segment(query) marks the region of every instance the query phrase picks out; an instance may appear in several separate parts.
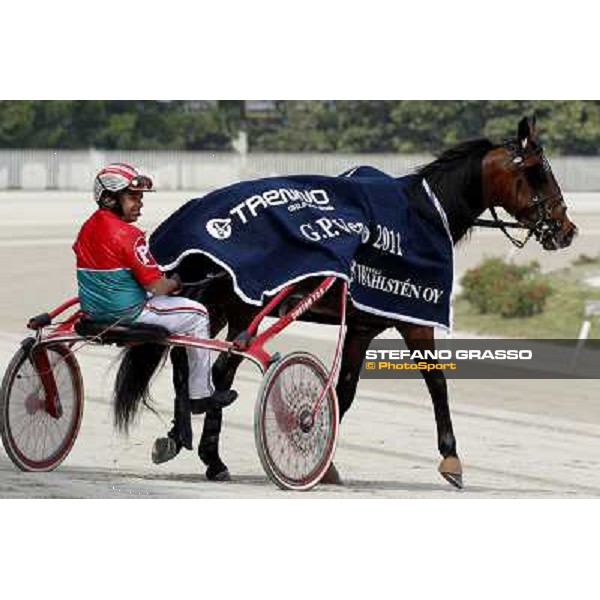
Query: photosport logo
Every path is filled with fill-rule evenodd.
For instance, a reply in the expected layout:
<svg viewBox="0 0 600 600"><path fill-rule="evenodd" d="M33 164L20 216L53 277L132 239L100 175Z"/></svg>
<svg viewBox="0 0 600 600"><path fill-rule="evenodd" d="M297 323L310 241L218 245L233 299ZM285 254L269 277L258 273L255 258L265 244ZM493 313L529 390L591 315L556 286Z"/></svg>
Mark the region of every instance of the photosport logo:
<svg viewBox="0 0 600 600"><path fill-rule="evenodd" d="M591 379L600 378L600 341L591 340L583 347L581 340L472 340L445 339L436 341L434 350L425 343L414 342L409 350L403 340L375 340L367 351L361 370L361 377L381 379L418 378L432 372L442 372L447 378L466 379Z"/></svg>

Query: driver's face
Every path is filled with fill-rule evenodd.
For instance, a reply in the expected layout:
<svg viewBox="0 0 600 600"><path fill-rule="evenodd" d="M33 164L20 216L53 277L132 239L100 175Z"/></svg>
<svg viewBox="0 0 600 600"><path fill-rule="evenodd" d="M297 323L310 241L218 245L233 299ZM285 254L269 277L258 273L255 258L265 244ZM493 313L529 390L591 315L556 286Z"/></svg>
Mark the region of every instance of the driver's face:
<svg viewBox="0 0 600 600"><path fill-rule="evenodd" d="M141 215L141 209L143 206L143 192L137 191L126 191L121 194L120 200L122 211L122 220L128 223L134 223Z"/></svg>

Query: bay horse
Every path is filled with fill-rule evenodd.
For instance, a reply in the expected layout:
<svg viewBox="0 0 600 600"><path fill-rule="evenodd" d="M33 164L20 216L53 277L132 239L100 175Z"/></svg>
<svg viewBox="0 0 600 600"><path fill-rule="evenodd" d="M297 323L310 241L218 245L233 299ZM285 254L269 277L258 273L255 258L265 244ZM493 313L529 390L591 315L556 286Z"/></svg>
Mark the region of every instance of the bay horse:
<svg viewBox="0 0 600 600"><path fill-rule="evenodd" d="M416 186L425 180L443 208L454 245L462 240L474 226L498 227L519 248L533 236L547 251L569 247L578 229L569 219L562 193L536 136L535 119L524 117L518 125L516 138L499 144L483 139L464 142L449 149L432 162L417 170ZM372 340L388 328L395 328L404 339L409 349L435 350L434 328L370 314L356 309L348 302L347 329L336 390L341 420L350 407L355 397L362 362ZM230 276L220 267L203 255L191 254L176 269L184 281L204 280L201 286L188 289L186 295L204 303L211 316L211 335L215 335L227 324L227 339L232 340L245 330L260 308L243 302L235 293ZM146 404L150 379L166 348L144 345L127 349L115 382L115 408L118 424L125 425L132 419L141 401ZM443 370L421 370L432 401L437 429L437 446L442 458L437 471L455 487L463 488L462 469L448 403L447 385ZM222 410L206 411L198 453L206 468L207 479L216 481L229 479L229 472L219 453L219 439L222 421ZM183 348L174 348L171 353L176 394L174 427L168 434L181 447L192 448L189 414L182 414L181 398L186 396L187 367ZM331 290L305 317L306 321L339 324L338 288ZM217 390L231 388L241 357L222 354L213 365L213 381ZM520 227L527 231L526 240L517 240L508 233L507 227ZM517 221L509 224L497 218L496 207L501 207ZM342 483L333 463L323 482ZM479 217L489 208L494 220L484 221Z"/></svg>

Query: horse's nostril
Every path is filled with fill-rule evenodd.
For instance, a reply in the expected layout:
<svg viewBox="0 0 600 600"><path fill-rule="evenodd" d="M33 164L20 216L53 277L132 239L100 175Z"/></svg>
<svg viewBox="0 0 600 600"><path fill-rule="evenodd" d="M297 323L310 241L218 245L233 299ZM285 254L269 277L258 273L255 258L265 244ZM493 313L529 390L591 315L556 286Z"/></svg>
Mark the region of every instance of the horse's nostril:
<svg viewBox="0 0 600 600"><path fill-rule="evenodd" d="M562 237L562 242L561 247L566 247L570 245L576 233L576 229L569 229Z"/></svg>

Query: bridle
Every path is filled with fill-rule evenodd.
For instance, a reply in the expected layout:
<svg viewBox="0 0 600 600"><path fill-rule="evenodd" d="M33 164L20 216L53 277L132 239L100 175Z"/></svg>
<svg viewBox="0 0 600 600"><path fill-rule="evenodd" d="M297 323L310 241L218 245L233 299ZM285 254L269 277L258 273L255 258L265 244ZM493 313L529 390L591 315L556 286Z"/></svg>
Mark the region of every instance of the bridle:
<svg viewBox="0 0 600 600"><path fill-rule="evenodd" d="M550 196L542 197L538 185L528 176L530 186L534 193L529 202L521 212L524 212L532 208L536 208L536 215L534 219L522 219L514 217L518 220L511 222L502 220L498 217L495 206L490 206L489 210L493 218L492 220L479 218L474 221L474 226L500 229L513 245L520 249L524 247L531 237L535 236L536 240L542 242L550 237L554 237L561 227L561 223L551 217L551 210L556 202L564 206L564 201L560 192ZM525 160L513 142L504 145L511 151L510 163L517 164L521 163ZM528 156L540 156L542 167L547 173L551 173L550 167L543 153L543 148L538 145ZM528 233L524 240L519 240L509 233L508 228L527 229ZM530 167L523 167L530 170L534 165Z"/></svg>

